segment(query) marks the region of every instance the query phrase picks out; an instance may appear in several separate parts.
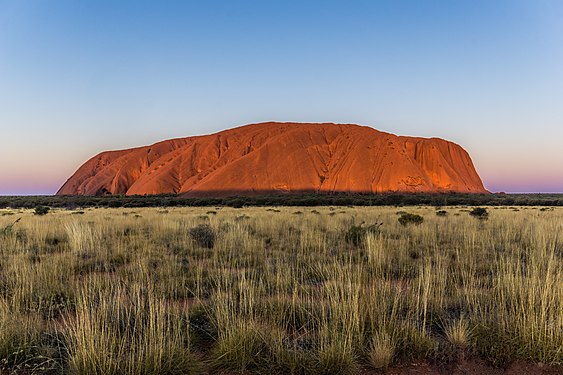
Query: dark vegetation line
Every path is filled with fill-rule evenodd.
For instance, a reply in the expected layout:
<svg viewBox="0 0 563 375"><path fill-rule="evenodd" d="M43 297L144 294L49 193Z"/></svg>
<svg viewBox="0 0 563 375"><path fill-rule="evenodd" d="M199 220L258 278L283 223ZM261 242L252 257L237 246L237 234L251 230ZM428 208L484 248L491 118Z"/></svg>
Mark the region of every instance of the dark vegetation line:
<svg viewBox="0 0 563 375"><path fill-rule="evenodd" d="M270 195L258 196L241 196L217 198L184 198L172 195L131 196L119 195L95 196L0 196L0 208L33 208L40 205L55 208L99 207L167 207L180 206L191 207L214 206L228 206L238 208L245 206L382 206L399 206L418 205L439 206L456 205L479 206L483 205L494 206L563 206L563 194L402 194L398 193L386 194L353 194L339 193L335 194Z"/></svg>

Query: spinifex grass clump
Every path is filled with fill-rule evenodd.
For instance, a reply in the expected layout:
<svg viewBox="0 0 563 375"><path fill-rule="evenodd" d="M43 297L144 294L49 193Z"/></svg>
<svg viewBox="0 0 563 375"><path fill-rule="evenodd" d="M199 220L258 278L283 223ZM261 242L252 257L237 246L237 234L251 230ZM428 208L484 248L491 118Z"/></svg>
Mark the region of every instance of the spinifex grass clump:
<svg viewBox="0 0 563 375"><path fill-rule="evenodd" d="M390 336L385 334L378 334L374 336L373 341L368 353L368 359L369 363L373 368L378 369L386 368L391 365L394 355L395 355L396 345Z"/></svg>
<svg viewBox="0 0 563 375"><path fill-rule="evenodd" d="M155 296L153 290L136 287L128 290L118 286L91 295L85 294L80 298L75 316L65 318L63 325L68 346L70 372L78 374L179 374L195 374L200 372L200 364L190 352L188 310L172 306Z"/></svg>
<svg viewBox="0 0 563 375"><path fill-rule="evenodd" d="M467 321L461 318L459 320L451 322L445 329L445 334L448 341L449 342L456 347L462 349L466 349L470 346L471 334Z"/></svg>

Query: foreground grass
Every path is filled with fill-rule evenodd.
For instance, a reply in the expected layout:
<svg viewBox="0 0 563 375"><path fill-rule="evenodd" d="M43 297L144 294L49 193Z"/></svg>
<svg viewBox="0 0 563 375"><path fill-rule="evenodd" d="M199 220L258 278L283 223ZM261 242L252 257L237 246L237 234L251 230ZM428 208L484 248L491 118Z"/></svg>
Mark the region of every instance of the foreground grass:
<svg viewBox="0 0 563 375"><path fill-rule="evenodd" d="M54 211L42 217L32 215L32 211L0 210L0 371L30 373L114 374L182 374L223 371L291 374L347 374L366 368L383 369L390 366L421 361L440 363L456 362L462 356L477 356L497 366L506 366L516 360L559 366L563 363L563 215L562 209L528 208L490 208L488 220L473 218L463 207L448 207L438 216L433 208L408 207L399 209L425 218L421 225L400 225L395 208L316 207L318 208L261 208L88 209L84 211Z"/></svg>

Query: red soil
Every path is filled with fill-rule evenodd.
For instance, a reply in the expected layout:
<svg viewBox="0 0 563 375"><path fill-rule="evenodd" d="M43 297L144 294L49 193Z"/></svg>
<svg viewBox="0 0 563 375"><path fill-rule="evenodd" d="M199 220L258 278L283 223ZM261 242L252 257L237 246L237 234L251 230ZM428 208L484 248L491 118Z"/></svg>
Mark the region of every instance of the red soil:
<svg viewBox="0 0 563 375"><path fill-rule="evenodd" d="M362 375L374 375L378 374L393 375L558 375L563 374L563 368L559 366L543 366L525 362L517 361L513 363L506 369L494 367L479 359L473 358L468 360L464 360L444 366L438 366L426 364L411 365L402 367L393 367L383 370L367 370L359 372Z"/></svg>

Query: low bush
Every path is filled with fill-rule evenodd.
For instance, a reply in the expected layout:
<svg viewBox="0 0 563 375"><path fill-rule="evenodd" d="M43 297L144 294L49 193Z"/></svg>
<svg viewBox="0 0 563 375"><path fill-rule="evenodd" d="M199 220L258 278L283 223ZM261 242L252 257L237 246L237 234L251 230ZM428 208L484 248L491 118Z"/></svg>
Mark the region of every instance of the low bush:
<svg viewBox="0 0 563 375"><path fill-rule="evenodd" d="M478 207L476 207L469 212L470 215L474 217L482 220L484 219L488 219L489 214L486 208Z"/></svg>
<svg viewBox="0 0 563 375"><path fill-rule="evenodd" d="M207 224L202 224L190 229L189 232L190 237L200 246L206 248L210 249L214 247L216 236L215 232L211 226Z"/></svg>
<svg viewBox="0 0 563 375"><path fill-rule="evenodd" d="M34 215L37 215L41 216L45 215L50 212L50 207L46 206L36 206L34 210Z"/></svg>
<svg viewBox="0 0 563 375"><path fill-rule="evenodd" d="M366 226L365 227L363 222L359 225L353 225L346 231L345 236L345 241L350 244L357 246L361 245L364 241L366 236L368 233L375 234L379 232L380 228L383 223L377 223Z"/></svg>
<svg viewBox="0 0 563 375"><path fill-rule="evenodd" d="M400 217L398 219L399 223L403 226L406 226L410 224L419 225L423 223L424 219L423 217L417 214L406 213L402 213Z"/></svg>

